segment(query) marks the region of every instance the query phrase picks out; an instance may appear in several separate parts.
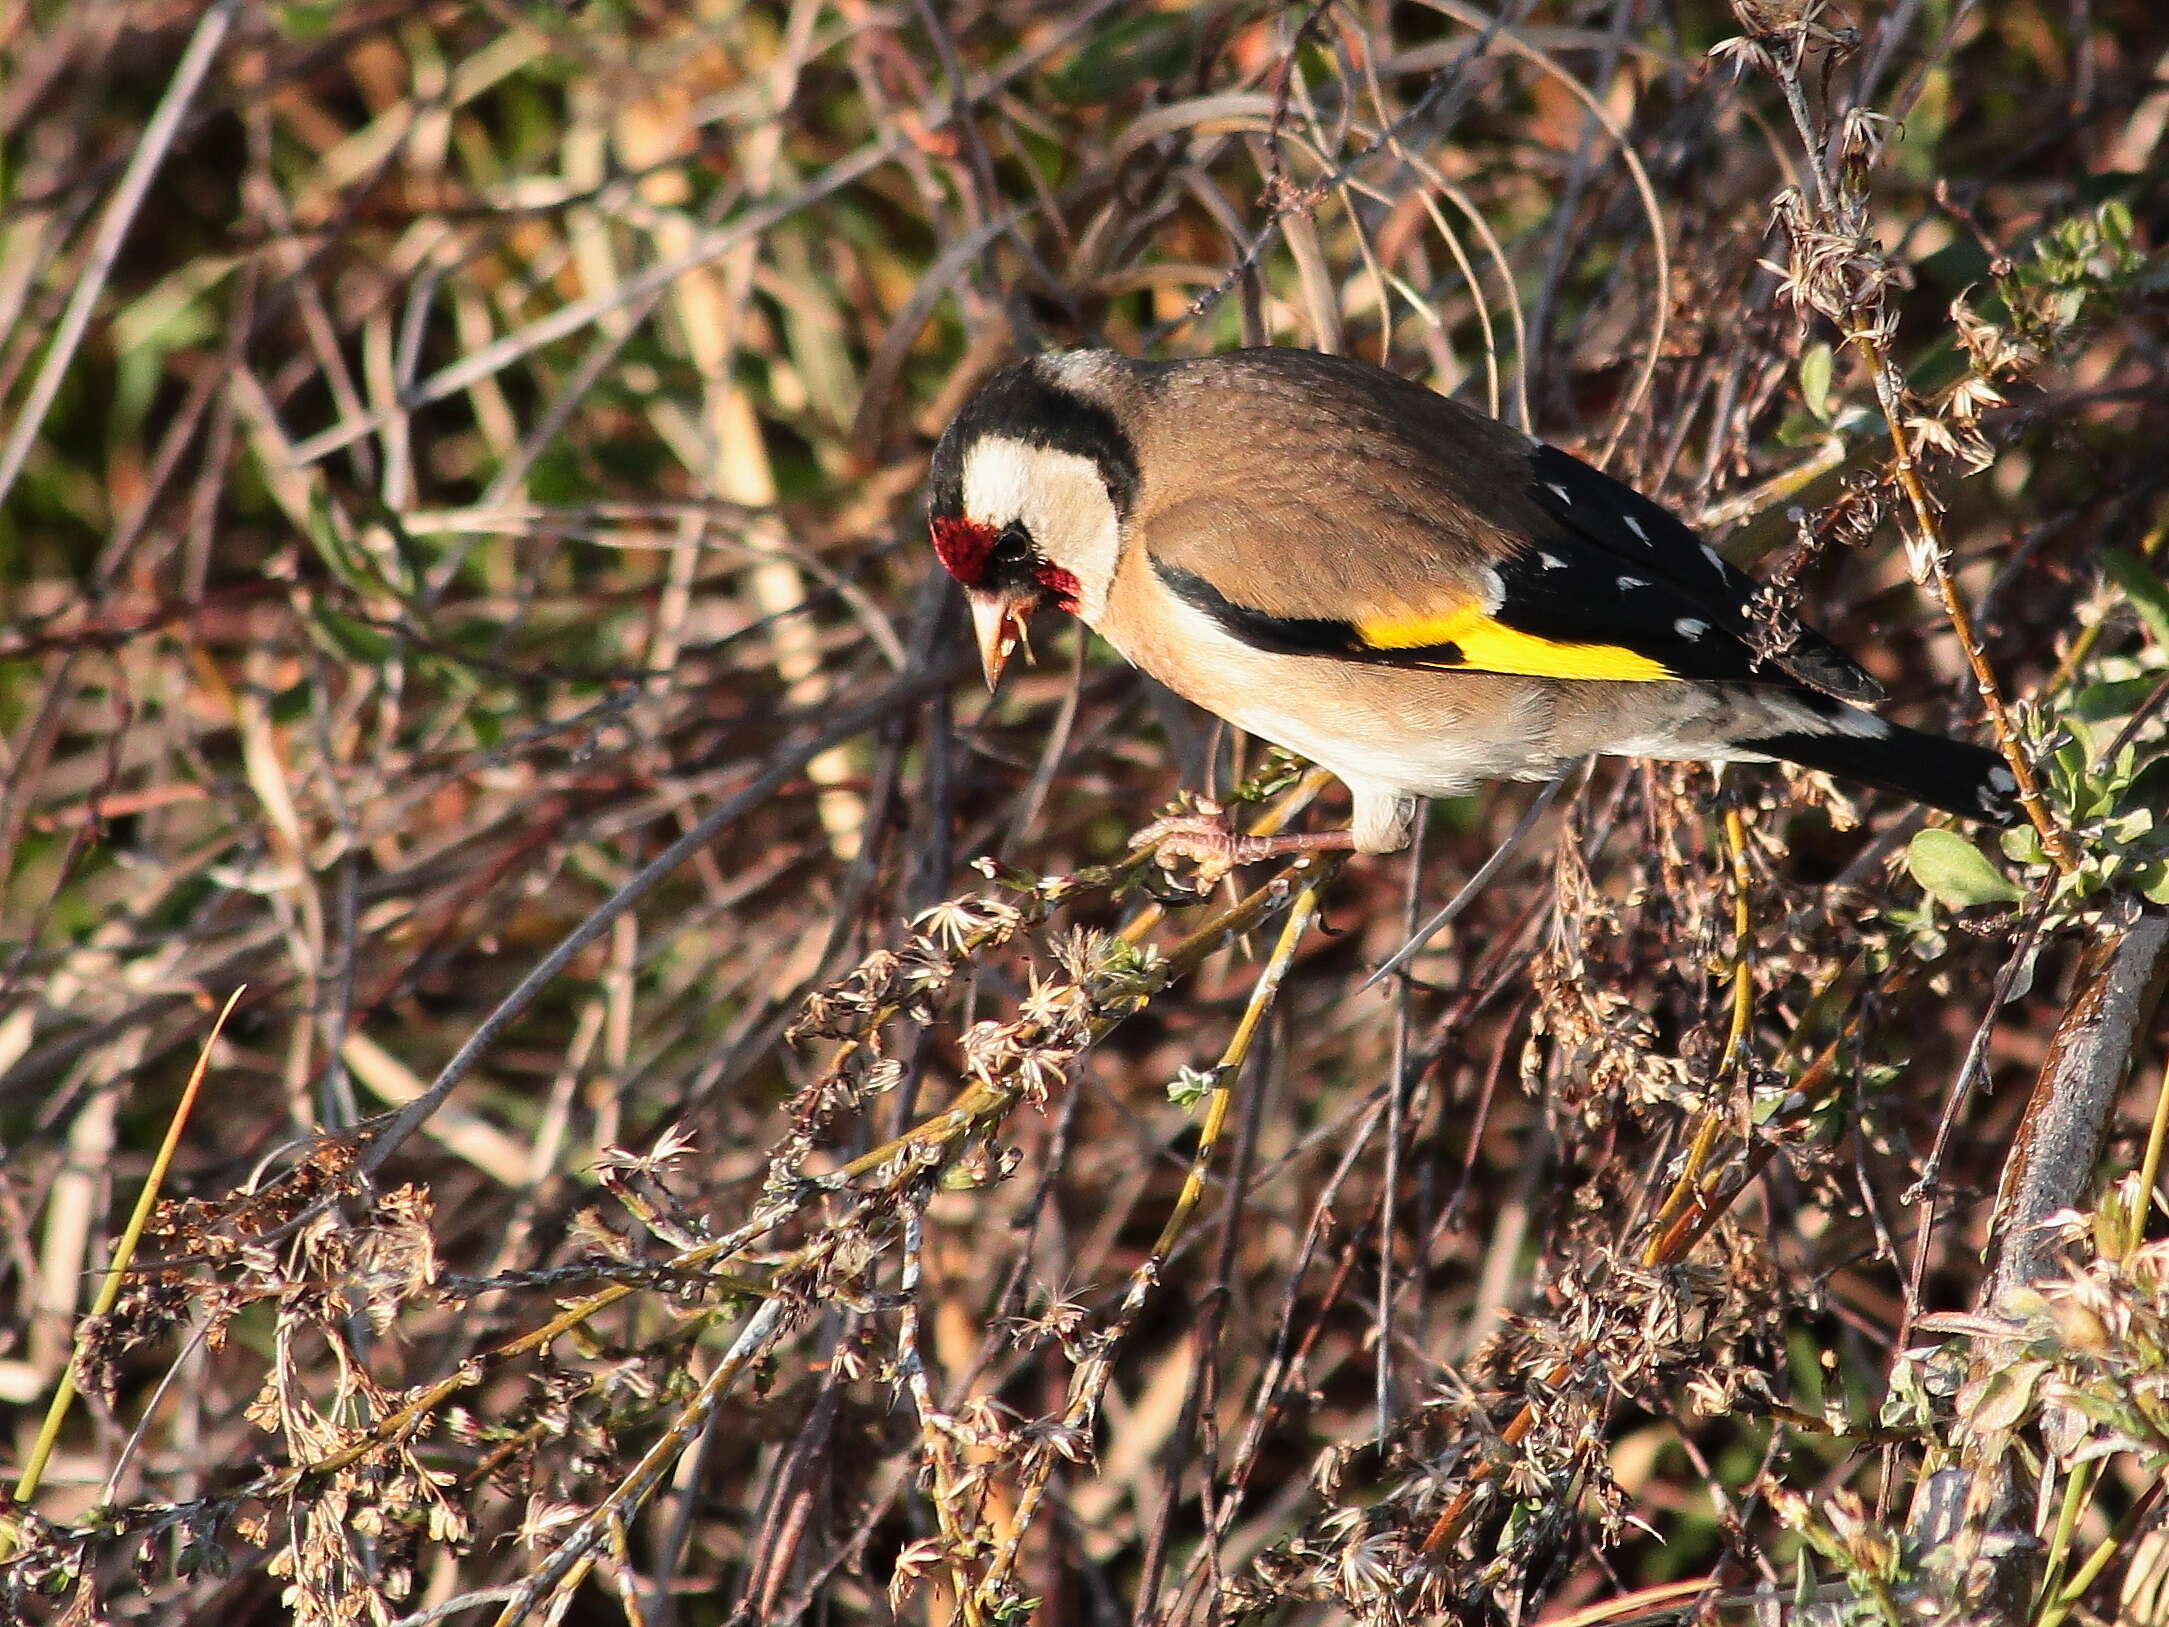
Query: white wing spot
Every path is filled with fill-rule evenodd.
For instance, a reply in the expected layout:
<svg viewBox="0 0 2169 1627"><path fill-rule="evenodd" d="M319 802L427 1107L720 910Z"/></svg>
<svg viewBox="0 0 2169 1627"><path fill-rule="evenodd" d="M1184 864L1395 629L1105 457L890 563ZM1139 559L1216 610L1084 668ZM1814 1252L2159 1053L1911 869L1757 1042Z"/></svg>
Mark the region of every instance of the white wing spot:
<svg viewBox="0 0 2169 1627"><path fill-rule="evenodd" d="M1546 486L1559 500L1565 506L1572 507L1572 498L1567 489L1558 483L1547 482Z"/></svg>
<svg viewBox="0 0 2169 1627"><path fill-rule="evenodd" d="M1994 786L1992 774L1989 784L1984 785L1977 794L1977 801L1984 811L1992 816L2003 816L2007 811L2005 800L2009 792Z"/></svg>
<svg viewBox="0 0 2169 1627"><path fill-rule="evenodd" d="M1632 575L1621 575L1616 579L1618 587L1623 590L1627 590L1645 587L1649 585L1648 580Z"/></svg>
<svg viewBox="0 0 2169 1627"><path fill-rule="evenodd" d="M1686 617L1675 620L1674 631L1687 640L1699 640L1708 629L1708 623L1695 618Z"/></svg>
<svg viewBox="0 0 2169 1627"><path fill-rule="evenodd" d="M1643 527L1635 517L1630 514L1623 514L1622 518L1626 526L1638 540L1647 545L1649 539Z"/></svg>
<svg viewBox="0 0 2169 1627"><path fill-rule="evenodd" d="M1502 606L1505 598L1505 584L1499 572L1494 568L1487 566L1480 571L1478 579L1484 613L1488 615L1495 615Z"/></svg>
<svg viewBox="0 0 2169 1627"><path fill-rule="evenodd" d="M2018 787L2016 777L2008 767L1999 764L1991 767L1986 774L1987 784L1997 792L2007 795L2016 792Z"/></svg>
<svg viewBox="0 0 2169 1627"><path fill-rule="evenodd" d="M1727 568L1724 559L1711 547L1707 544L1703 544L1701 550L1704 556L1709 562L1720 574L1724 574Z"/></svg>
<svg viewBox="0 0 2169 1627"><path fill-rule="evenodd" d="M1565 567L1565 561L1553 554L1546 552L1539 552L1538 559L1541 567L1547 571L1561 569Z"/></svg>

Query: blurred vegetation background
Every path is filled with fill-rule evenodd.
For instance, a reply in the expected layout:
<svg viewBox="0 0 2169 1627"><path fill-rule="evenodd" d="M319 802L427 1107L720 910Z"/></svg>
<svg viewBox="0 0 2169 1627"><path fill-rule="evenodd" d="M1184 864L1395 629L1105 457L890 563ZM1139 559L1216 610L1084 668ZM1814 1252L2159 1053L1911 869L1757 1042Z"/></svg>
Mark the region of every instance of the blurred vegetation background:
<svg viewBox="0 0 2169 1627"><path fill-rule="evenodd" d="M2169 525L2169 20L2149 0L1347 0L1320 4L649 0L0 0L0 1491L0 1619L184 1623L1413 1620L2169 1621L2169 1246L2159 1241ZM1546 810L1519 786L1437 807L1416 855L1186 891L1125 846L1181 784L1332 818L1340 793L1227 739L1068 627L990 699L919 526L931 439L980 377L1023 350L1090 342L1161 355L1272 341L1360 353L1521 422L1672 503L1867 661L1909 722L2004 739L2042 770L2048 827L1992 845L1794 774L1595 764ZM1368 972L1475 876L1453 922L1387 986ZM144 1194L159 1198L122 1274L107 1270Z"/></svg>

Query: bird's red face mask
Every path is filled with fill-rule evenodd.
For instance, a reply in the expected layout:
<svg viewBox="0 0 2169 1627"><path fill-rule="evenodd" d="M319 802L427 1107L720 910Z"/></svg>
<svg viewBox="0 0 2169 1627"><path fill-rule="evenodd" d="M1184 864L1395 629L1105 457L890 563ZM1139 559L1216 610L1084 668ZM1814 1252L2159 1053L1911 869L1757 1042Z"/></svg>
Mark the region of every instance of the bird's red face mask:
<svg viewBox="0 0 2169 1627"><path fill-rule="evenodd" d="M1011 657L1021 647L1030 660L1027 628L1030 616L1045 603L1072 613L1078 606L1076 577L1041 557L1021 525L1001 529L960 516L935 516L930 522L931 542L942 565L966 590L984 674L991 691Z"/></svg>

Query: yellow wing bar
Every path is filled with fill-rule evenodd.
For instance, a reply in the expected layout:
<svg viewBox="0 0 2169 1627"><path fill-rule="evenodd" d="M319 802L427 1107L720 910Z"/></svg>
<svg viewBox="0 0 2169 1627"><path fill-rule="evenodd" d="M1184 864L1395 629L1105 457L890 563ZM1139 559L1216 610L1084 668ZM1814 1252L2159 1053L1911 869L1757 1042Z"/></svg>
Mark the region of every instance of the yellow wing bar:
<svg viewBox="0 0 2169 1627"><path fill-rule="evenodd" d="M1367 647L1380 650L1405 650L1451 645L1461 653L1459 662L1440 658L1438 665L1467 667L1497 673L1585 680L1653 681L1674 679L1677 675L1660 662L1622 646L1557 641L1513 629L1472 606L1441 616L1362 621L1355 624L1357 635Z"/></svg>

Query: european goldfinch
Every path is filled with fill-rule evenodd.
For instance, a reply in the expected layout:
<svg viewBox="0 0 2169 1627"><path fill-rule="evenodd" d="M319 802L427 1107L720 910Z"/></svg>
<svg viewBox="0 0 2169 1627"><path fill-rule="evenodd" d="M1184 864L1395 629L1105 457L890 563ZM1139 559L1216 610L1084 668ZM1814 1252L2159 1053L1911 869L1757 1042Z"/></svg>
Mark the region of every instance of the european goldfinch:
<svg viewBox="0 0 2169 1627"><path fill-rule="evenodd" d="M1974 818L2006 823L2016 816L2014 776L1994 752L1895 726L1847 702L1879 697L1875 680L1819 633L1775 618L1752 582L1665 509L1572 456L1394 374L1357 360L1293 349L1261 348L1153 364L1099 349L1040 356L998 372L965 404L936 447L929 477L929 531L940 562L966 591L990 687L1042 605L1074 612L1136 666L1229 723L1329 768L1353 794L1352 830L1234 840L1233 862L1328 847L1387 853L1406 844L1420 799L1460 794L1486 778L1543 779L1585 753L1718 762L1786 759Z"/></svg>

